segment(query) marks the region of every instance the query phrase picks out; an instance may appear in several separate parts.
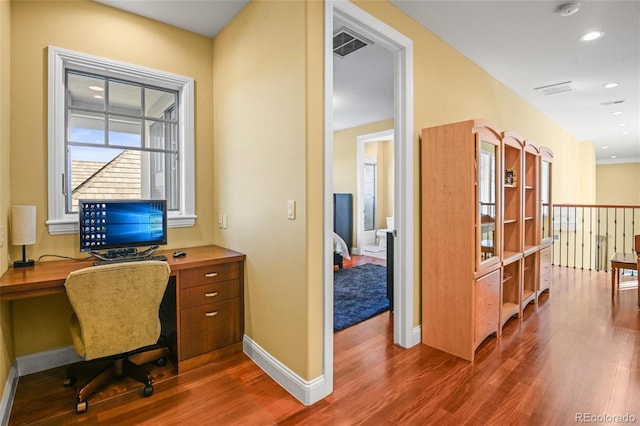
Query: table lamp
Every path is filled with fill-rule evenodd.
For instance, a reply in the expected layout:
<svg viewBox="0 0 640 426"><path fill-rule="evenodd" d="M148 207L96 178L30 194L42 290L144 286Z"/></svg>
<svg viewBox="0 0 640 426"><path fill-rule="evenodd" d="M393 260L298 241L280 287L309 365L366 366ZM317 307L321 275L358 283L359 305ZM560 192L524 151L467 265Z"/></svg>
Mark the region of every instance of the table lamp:
<svg viewBox="0 0 640 426"><path fill-rule="evenodd" d="M36 206L19 205L17 206L12 206L12 211L11 215L12 219L12 226L11 233L12 245L22 245L22 261L14 261L14 268L33 266L34 264L34 260L26 260L26 245L35 244L36 240Z"/></svg>

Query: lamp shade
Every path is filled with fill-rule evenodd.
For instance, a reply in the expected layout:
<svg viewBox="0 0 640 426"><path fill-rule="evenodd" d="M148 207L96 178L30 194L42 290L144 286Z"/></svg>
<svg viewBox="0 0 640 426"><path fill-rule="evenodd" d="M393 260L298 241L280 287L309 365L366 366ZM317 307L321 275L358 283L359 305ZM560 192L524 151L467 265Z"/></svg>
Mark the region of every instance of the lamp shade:
<svg viewBox="0 0 640 426"><path fill-rule="evenodd" d="M36 240L36 206L19 205L17 206L12 206L12 211L11 216L12 220L11 239L13 245L26 245L35 244Z"/></svg>

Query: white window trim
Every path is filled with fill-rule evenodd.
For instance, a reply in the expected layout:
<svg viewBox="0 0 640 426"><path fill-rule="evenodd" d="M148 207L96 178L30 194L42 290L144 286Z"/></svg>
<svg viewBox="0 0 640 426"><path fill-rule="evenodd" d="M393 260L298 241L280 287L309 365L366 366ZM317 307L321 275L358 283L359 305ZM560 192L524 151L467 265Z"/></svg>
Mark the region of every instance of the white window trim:
<svg viewBox="0 0 640 426"><path fill-rule="evenodd" d="M63 176L65 172L64 140L65 132L65 68L73 64L73 68L129 80L133 78L143 83L179 90L179 116L183 118L180 123L180 154L179 158L181 174L180 185L180 211L170 211L168 215L168 227L186 227L193 226L197 217L195 213L194 136L194 80L190 78L113 60L64 49L48 45L48 218L47 223L50 235L65 234L78 232L78 215L66 213Z"/></svg>

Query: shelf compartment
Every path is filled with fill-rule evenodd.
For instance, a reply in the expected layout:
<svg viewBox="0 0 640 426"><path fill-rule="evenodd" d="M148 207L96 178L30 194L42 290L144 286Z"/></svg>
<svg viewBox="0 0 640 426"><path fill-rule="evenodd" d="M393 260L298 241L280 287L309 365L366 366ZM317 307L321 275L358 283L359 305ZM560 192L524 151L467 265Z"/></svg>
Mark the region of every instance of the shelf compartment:
<svg viewBox="0 0 640 426"><path fill-rule="evenodd" d="M538 252L536 250L523 258L523 273L522 308L523 312L525 308L529 303L533 302L537 304L537 287L536 283L538 278L538 272L537 268L538 260Z"/></svg>
<svg viewBox="0 0 640 426"><path fill-rule="evenodd" d="M503 279L501 291L500 327L500 331L508 319L514 316L521 317L521 307L522 277L522 253L514 253L510 263L503 265Z"/></svg>
<svg viewBox="0 0 640 426"><path fill-rule="evenodd" d="M510 302L506 302L502 304L501 311L501 315L500 326L503 327L504 325L511 317L519 315L519 305L515 303Z"/></svg>

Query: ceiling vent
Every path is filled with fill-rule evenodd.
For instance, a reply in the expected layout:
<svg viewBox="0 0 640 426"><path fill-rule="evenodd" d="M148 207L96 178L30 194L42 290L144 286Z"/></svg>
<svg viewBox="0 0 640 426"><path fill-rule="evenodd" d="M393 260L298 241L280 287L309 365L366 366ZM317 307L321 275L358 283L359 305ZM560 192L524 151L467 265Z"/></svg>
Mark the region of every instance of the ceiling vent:
<svg viewBox="0 0 640 426"><path fill-rule="evenodd" d="M534 90L545 95L545 96L568 92L575 91L575 89L572 85L572 81L566 81L564 82L558 83L534 88Z"/></svg>
<svg viewBox="0 0 640 426"><path fill-rule="evenodd" d="M612 101L602 102L601 105L604 106L615 105L620 104L624 102L624 100L616 100Z"/></svg>
<svg viewBox="0 0 640 426"><path fill-rule="evenodd" d="M334 33L333 42L333 51L336 56L342 58L368 45L373 44L371 41L344 27L342 27Z"/></svg>

